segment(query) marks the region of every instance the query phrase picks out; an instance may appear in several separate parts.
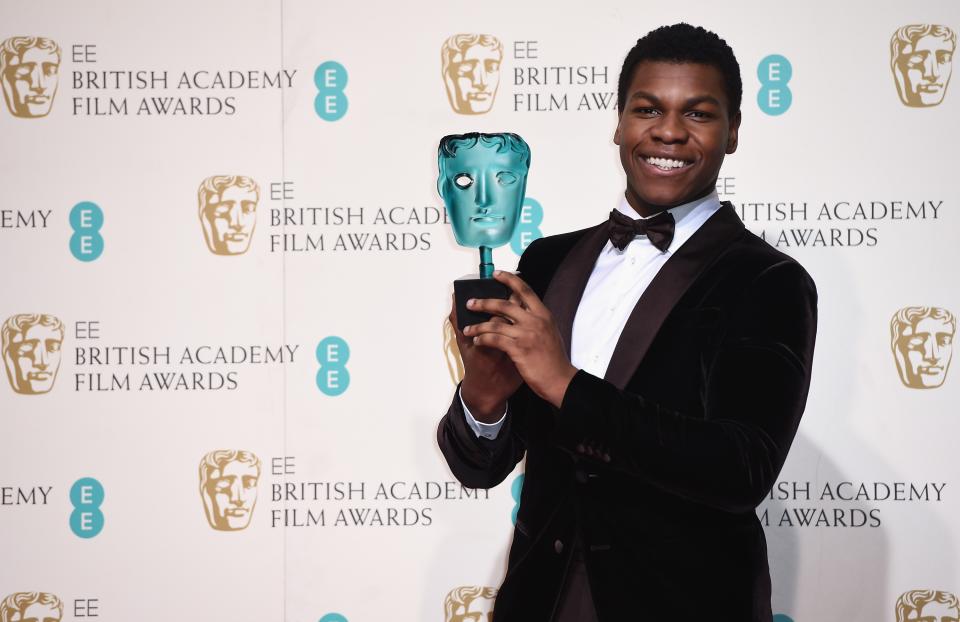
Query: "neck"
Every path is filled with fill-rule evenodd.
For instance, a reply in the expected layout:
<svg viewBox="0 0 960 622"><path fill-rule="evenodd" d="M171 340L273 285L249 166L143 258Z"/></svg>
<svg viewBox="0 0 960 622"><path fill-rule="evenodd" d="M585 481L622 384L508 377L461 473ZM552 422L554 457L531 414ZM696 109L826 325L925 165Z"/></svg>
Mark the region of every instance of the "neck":
<svg viewBox="0 0 960 622"><path fill-rule="evenodd" d="M677 202L669 204L656 204L646 202L642 199L628 186L625 191L624 195L628 204L640 217L647 218L667 210L702 199L712 193L715 187L716 181L713 182L702 191L693 196L687 197Z"/></svg>

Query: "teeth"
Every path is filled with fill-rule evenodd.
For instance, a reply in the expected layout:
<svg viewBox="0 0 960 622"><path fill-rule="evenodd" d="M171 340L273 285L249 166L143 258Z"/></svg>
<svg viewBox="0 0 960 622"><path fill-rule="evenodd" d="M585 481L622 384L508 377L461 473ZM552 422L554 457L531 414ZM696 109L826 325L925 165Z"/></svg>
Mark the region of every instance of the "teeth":
<svg viewBox="0 0 960 622"><path fill-rule="evenodd" d="M665 170L680 168L687 165L688 163L684 161L665 158L649 157L644 160L650 164Z"/></svg>

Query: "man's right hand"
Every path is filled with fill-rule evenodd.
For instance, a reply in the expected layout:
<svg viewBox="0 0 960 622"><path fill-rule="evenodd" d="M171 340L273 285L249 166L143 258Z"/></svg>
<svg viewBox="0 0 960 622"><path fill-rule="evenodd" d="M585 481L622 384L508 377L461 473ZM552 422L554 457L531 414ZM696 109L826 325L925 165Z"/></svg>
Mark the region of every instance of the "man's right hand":
<svg viewBox="0 0 960 622"><path fill-rule="evenodd" d="M505 353L494 348L474 345L473 339L466 337L458 327L457 320L456 304L454 299L449 317L454 330L460 354L464 364L464 376L460 390L460 396L476 420L485 423L493 423L499 420L505 412L507 400L521 385L522 380L513 363ZM494 317L491 321L507 322L504 318Z"/></svg>

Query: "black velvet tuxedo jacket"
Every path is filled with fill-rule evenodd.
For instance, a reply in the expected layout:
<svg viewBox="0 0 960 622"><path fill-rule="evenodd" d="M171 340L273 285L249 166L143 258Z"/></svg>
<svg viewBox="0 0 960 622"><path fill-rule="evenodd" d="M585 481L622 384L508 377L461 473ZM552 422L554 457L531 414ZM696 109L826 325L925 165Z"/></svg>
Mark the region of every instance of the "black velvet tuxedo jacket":
<svg viewBox="0 0 960 622"><path fill-rule="evenodd" d="M774 484L798 427L808 392L816 329L816 289L802 266L746 230L731 206L725 203L664 265L633 309L603 379L578 371L557 410L524 386L509 400L509 414L496 440L478 438L467 425L457 396L438 428L438 442L452 472L465 486L487 488L500 484L526 453L525 479L507 570L495 607L495 622L548 622L553 615L575 544L579 541L600 622L705 620L747 622L772 620L766 540L754 510ZM542 239L531 244L520 259L519 272L550 308L569 349L573 319L593 266L607 239L607 223L589 229Z"/></svg>

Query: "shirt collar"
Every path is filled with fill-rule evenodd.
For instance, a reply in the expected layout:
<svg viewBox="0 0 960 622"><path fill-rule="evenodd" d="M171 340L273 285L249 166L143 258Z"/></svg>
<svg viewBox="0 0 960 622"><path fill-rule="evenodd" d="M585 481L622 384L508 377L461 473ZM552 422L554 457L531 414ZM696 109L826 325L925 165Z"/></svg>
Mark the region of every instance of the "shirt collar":
<svg viewBox="0 0 960 622"><path fill-rule="evenodd" d="M709 194L690 202L666 210L673 215L675 222L674 238L666 252L674 252L694 234L704 222L718 210L721 206L718 194L715 190ZM630 206L625 197L621 197L616 210L633 219L646 219L640 215ZM635 240L642 240L649 245L645 236L638 236ZM653 215L645 218L652 218Z"/></svg>

